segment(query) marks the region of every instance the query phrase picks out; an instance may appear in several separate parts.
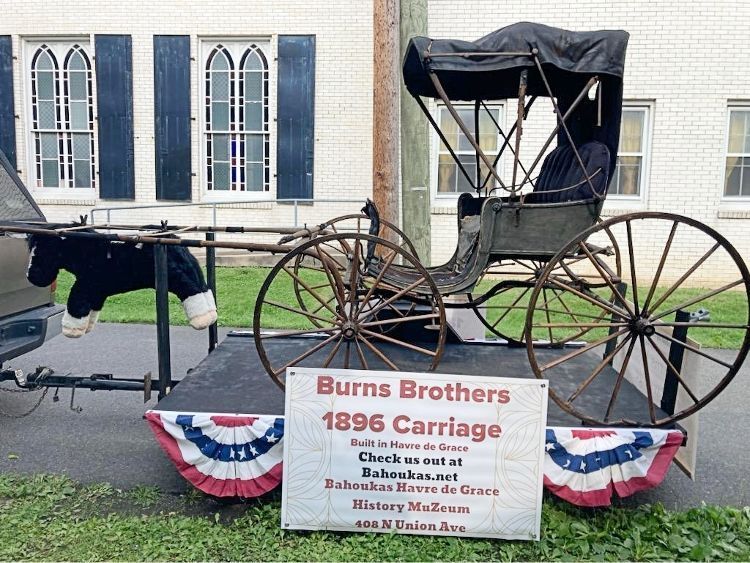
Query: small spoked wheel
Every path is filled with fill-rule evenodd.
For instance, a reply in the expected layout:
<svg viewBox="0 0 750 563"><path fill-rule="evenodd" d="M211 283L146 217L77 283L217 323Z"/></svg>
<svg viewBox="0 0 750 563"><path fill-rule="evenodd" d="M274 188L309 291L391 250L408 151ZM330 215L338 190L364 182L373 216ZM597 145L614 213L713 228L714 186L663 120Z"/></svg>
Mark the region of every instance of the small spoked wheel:
<svg viewBox="0 0 750 563"><path fill-rule="evenodd" d="M446 335L445 312L440 294L431 276L415 257L394 243L368 234L356 233L340 233L317 237L295 248L283 257L269 273L257 297L254 315L254 338L262 364L276 384L284 389L286 369L294 366L376 370L433 370L438 366ZM304 291L294 291L297 285Z"/></svg>
<svg viewBox="0 0 750 563"><path fill-rule="evenodd" d="M487 269L469 296L474 312L490 334L507 342L509 346L525 346L526 340L525 324L531 295L538 279L548 263L541 260L521 258L508 258L500 261ZM571 313L571 305L577 298L562 287L550 285L542 288L536 307L547 316L559 314L565 315ZM610 230L604 228L600 235L587 242L587 247L593 256L602 257L613 267L612 274L618 278L621 274L621 261L619 247ZM533 344L538 347L561 347L567 344L579 344L590 329L581 326L579 331L554 331L547 329L533 331ZM573 255L564 257L554 264L551 274L566 279L577 267L577 263L586 256ZM600 311L599 320L606 316L606 311Z"/></svg>
<svg viewBox="0 0 750 563"><path fill-rule="evenodd" d="M740 255L724 237L700 222L679 215L645 212L619 216L590 228L564 246L543 270L530 297L526 325L527 350L534 375L550 381L550 396L564 410L589 425L665 427L698 411L719 394L736 374L750 349L750 274ZM532 332L549 331L557 338L566 338L570 333L585 335L585 344L574 349L543 350L527 344ZM585 242L600 238L606 228L617 238L623 255L623 274L619 276L610 256L593 254ZM554 289L564 291L568 301L566 311L549 314L544 293ZM564 276L557 273L567 260Z"/></svg>

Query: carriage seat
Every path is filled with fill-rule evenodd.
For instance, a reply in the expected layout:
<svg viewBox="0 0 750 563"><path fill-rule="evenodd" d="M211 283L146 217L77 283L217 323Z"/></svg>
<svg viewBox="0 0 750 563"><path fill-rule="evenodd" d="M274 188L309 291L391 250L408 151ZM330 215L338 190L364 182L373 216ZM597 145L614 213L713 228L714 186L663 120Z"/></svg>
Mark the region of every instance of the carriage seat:
<svg viewBox="0 0 750 563"><path fill-rule="evenodd" d="M556 148L547 155L543 163L533 191L525 200L530 203L556 203L585 200L593 197L591 189L575 156L573 149L567 144ZM610 152L606 145L597 141L591 141L578 146L578 151L589 175L593 186L597 193L604 197L608 184L610 161ZM561 191L554 191L569 187L572 188ZM601 167L600 173L593 174Z"/></svg>

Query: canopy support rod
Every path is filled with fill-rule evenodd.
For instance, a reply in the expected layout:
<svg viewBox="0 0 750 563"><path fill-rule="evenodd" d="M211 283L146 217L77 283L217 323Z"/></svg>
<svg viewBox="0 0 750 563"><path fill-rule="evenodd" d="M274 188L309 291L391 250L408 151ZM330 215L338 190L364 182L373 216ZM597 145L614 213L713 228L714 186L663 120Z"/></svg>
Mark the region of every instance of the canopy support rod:
<svg viewBox="0 0 750 563"><path fill-rule="evenodd" d="M435 73L430 71L429 75L437 93L446 106L451 115L476 152L487 167L503 189L507 189L499 175L488 158L482 150L464 122L460 117L452 104Z"/></svg>
<svg viewBox="0 0 750 563"><path fill-rule="evenodd" d="M529 180L531 175L541 159L544 155L546 150L557 134L560 128L570 116L586 95L591 86L599 81L597 77L592 77L587 83L563 116L558 118L557 124L547 139L522 181L519 190Z"/></svg>
<svg viewBox="0 0 750 563"><path fill-rule="evenodd" d="M510 139L516 126L515 122L510 133L506 136L498 122L483 102L482 105L497 129L498 132L505 142L501 148L502 151L510 143ZM519 158L518 164L524 174L528 172ZM525 107L524 118L531 104L531 102ZM516 154L511 146L509 147L512 154ZM496 165L499 159L499 157L494 160L494 164ZM488 195L491 194L492 190L488 190ZM489 180L490 175L488 175L485 180ZM486 184L486 182L482 184L482 189ZM531 99L532 103L535 97L532 97ZM534 182L530 180L532 187Z"/></svg>
<svg viewBox="0 0 750 563"><path fill-rule="evenodd" d="M458 157L455 153L451 145L448 141L440 127L436 122L431 114L424 104L424 103L418 95L413 95L420 108L426 116L443 143L445 145L459 169L468 182L476 189L474 185L474 180L471 178Z"/></svg>
<svg viewBox="0 0 750 563"><path fill-rule="evenodd" d="M495 168L506 148L510 145L510 140L515 131L517 124L513 124L506 137L503 133L501 128L490 112L486 105L482 101L482 104L500 133L503 137L504 141L493 162L493 168ZM530 98L524 109L524 117L526 117L530 109L538 97L535 95ZM482 188L484 188L491 177L491 173L488 172L483 181ZM519 163L525 172L522 163Z"/></svg>
<svg viewBox="0 0 750 563"><path fill-rule="evenodd" d="M526 92L528 80L528 69L524 69L520 74L519 85L517 114L514 159L511 188L513 197L520 189L516 188L517 173L520 156L520 145L522 133Z"/></svg>
<svg viewBox="0 0 750 563"><path fill-rule="evenodd" d="M480 100L476 99L474 107L474 126L475 136L477 140L481 139L480 135L479 114L479 108ZM480 159L478 154L475 154L475 163L476 167L475 174L475 190L479 196L481 194L481 188L479 187L479 183L481 175Z"/></svg>
<svg viewBox="0 0 750 563"><path fill-rule="evenodd" d="M433 53L429 51L425 51L424 56L425 58L446 57L452 57L459 56L457 57L467 58L483 56L523 56L532 57L534 52L471 52L449 53Z"/></svg>
<svg viewBox="0 0 750 563"><path fill-rule="evenodd" d="M552 103L555 111L568 140L578 163L588 184L594 198L598 200L601 196L595 189L587 170L574 143L571 135L566 123L562 119L563 117L558 104L554 96L542 66L536 54L533 58Z"/></svg>

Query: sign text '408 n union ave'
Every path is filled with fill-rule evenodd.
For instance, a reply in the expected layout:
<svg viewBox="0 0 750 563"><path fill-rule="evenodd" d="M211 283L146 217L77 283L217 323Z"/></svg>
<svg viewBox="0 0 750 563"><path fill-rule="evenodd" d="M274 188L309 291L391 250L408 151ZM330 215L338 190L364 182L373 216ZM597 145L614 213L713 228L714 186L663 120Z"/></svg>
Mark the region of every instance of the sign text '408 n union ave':
<svg viewBox="0 0 750 563"><path fill-rule="evenodd" d="M489 537L512 539L538 539L541 515L543 456L548 392L546 381L489 377L304 368L292 368L287 373L282 524L284 528Z"/></svg>

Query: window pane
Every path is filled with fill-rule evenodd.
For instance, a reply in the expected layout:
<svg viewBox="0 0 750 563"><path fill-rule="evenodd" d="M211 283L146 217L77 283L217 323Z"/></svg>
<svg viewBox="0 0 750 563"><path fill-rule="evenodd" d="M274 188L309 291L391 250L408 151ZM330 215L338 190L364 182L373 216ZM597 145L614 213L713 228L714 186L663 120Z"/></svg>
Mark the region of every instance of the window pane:
<svg viewBox="0 0 750 563"><path fill-rule="evenodd" d="M213 173L213 189L218 190L229 190L229 163L222 163L214 162L212 171Z"/></svg>
<svg viewBox="0 0 750 563"><path fill-rule="evenodd" d="M727 157L726 177L724 195L727 196L736 196L740 195L740 185L742 168L736 164L738 160L736 157Z"/></svg>
<svg viewBox="0 0 750 563"><path fill-rule="evenodd" d="M439 155L438 180L438 193L450 193L455 192L455 188L457 168L450 155L444 154Z"/></svg>
<svg viewBox="0 0 750 563"><path fill-rule="evenodd" d="M75 159L89 159L90 145L90 134L82 134L73 134L73 151Z"/></svg>
<svg viewBox="0 0 750 563"><path fill-rule="evenodd" d="M77 188L91 188L90 171L90 164L88 160L74 160L74 186Z"/></svg>
<svg viewBox="0 0 750 563"><path fill-rule="evenodd" d="M86 73L80 72L69 72L70 80L70 98L76 100L87 100L87 78Z"/></svg>
<svg viewBox="0 0 750 563"><path fill-rule="evenodd" d="M246 166L246 173L247 183L246 190L251 191L263 191L264 187L263 182L264 169L262 163L248 163Z"/></svg>
<svg viewBox="0 0 750 563"><path fill-rule="evenodd" d="M59 169L57 160L42 160L42 183L43 187L59 187Z"/></svg>
<svg viewBox="0 0 750 563"><path fill-rule="evenodd" d="M225 131L229 130L229 104L225 102L212 102L211 129L221 131Z"/></svg>
<svg viewBox="0 0 750 563"><path fill-rule="evenodd" d="M54 69L51 58L47 52L43 52L37 59L36 64L36 68L40 70L50 70Z"/></svg>
<svg viewBox="0 0 750 563"><path fill-rule="evenodd" d="M457 192L473 192L474 190L472 183L475 179L476 171L476 160L474 155L460 155L459 159L462 163L468 175L472 182L470 182L457 166Z"/></svg>
<svg viewBox="0 0 750 563"><path fill-rule="evenodd" d="M229 73L221 72L211 73L211 97L213 101L229 101Z"/></svg>
<svg viewBox="0 0 750 563"><path fill-rule="evenodd" d="M41 156L44 158L52 158L57 159L58 153L58 144L57 135L53 133L43 133L40 135L41 147Z"/></svg>
<svg viewBox="0 0 750 563"><path fill-rule="evenodd" d="M622 116L621 132L619 152L642 152L643 123L645 112L641 111L632 111L624 110Z"/></svg>
<svg viewBox="0 0 750 563"><path fill-rule="evenodd" d="M37 72L37 97L41 100L52 100L54 97L53 74L52 72Z"/></svg>
<svg viewBox="0 0 750 563"><path fill-rule="evenodd" d="M245 70L263 70L263 65L258 53L254 51L249 53L245 60L245 64L244 66Z"/></svg>
<svg viewBox="0 0 750 563"><path fill-rule="evenodd" d="M259 135L246 135L246 160L248 161L263 162L264 158L263 145L263 135L257 134Z"/></svg>
<svg viewBox="0 0 750 563"><path fill-rule="evenodd" d="M458 126L446 108L442 107L440 110L440 127L446 139L453 149L456 149L458 141ZM447 150L444 146L440 150Z"/></svg>
<svg viewBox="0 0 750 563"><path fill-rule="evenodd" d="M750 152L750 125L749 121L750 111L731 110L730 114L728 152L733 153L737 153Z"/></svg>
<svg viewBox="0 0 750 563"><path fill-rule="evenodd" d="M639 195L641 163L642 157L629 156L631 157L618 157L617 171L619 172L619 180L617 193L624 195Z"/></svg>
<svg viewBox="0 0 750 563"><path fill-rule="evenodd" d="M479 143L481 148L487 153L494 153L498 150L497 143L499 134L497 128L497 127L485 110L483 108L480 113L480 134ZM495 120L499 122L499 109L490 109L490 111Z"/></svg>
<svg viewBox="0 0 750 563"><path fill-rule="evenodd" d="M71 70L87 70L85 62L83 58L79 52L74 53L69 60L68 67Z"/></svg>
<svg viewBox="0 0 750 563"><path fill-rule="evenodd" d="M474 114L473 109L460 109L456 111L465 125L474 136ZM459 141L458 148L459 151L468 151L466 150L474 151L474 149L459 127L458 134Z"/></svg>
<svg viewBox="0 0 750 563"><path fill-rule="evenodd" d="M42 129L56 129L56 121L55 106L53 101L40 101L38 104L38 127Z"/></svg>
<svg viewBox="0 0 750 563"><path fill-rule="evenodd" d="M748 158L743 158L742 176L741 189L741 196L750 196L750 157Z"/></svg>
<svg viewBox="0 0 750 563"><path fill-rule="evenodd" d="M244 91L246 101L262 101L263 91L262 93L263 79L262 74L257 72L246 72L244 76L245 84L244 83L245 93Z"/></svg>
<svg viewBox="0 0 750 563"><path fill-rule="evenodd" d="M213 139L214 161L229 161L229 135L213 135Z"/></svg>
<svg viewBox="0 0 750 563"><path fill-rule="evenodd" d="M210 70L229 70L228 62L224 54L220 51L215 54L212 60Z"/></svg>
<svg viewBox="0 0 750 563"><path fill-rule="evenodd" d="M70 102L70 118L71 128L75 130L89 130L88 113L88 103L84 101L82 102Z"/></svg>
<svg viewBox="0 0 750 563"><path fill-rule="evenodd" d="M263 104L259 103L245 103L245 120L244 129L250 131L264 131L263 122Z"/></svg>

